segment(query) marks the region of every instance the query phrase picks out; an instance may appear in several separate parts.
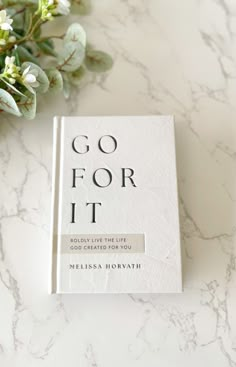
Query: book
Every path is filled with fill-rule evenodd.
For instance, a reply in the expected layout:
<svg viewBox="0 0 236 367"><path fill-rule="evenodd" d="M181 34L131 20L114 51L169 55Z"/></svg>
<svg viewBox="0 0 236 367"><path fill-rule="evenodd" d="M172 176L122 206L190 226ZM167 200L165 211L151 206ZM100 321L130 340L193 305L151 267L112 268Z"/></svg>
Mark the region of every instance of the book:
<svg viewBox="0 0 236 367"><path fill-rule="evenodd" d="M182 291L181 253L179 223L176 163L174 121L172 116L110 116L85 117L54 117L54 140L52 202L51 258L50 281L50 293L178 293Z"/></svg>

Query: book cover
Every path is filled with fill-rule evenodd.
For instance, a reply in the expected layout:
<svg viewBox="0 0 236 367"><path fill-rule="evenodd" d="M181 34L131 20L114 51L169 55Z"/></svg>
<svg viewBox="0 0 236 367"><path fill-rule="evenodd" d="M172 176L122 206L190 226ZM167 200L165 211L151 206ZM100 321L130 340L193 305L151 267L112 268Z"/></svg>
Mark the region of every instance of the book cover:
<svg viewBox="0 0 236 367"><path fill-rule="evenodd" d="M67 117L55 117L54 126L54 150L53 169L51 254L50 293L177 293L182 291L181 260L175 146L174 125L173 116L151 116Z"/></svg>

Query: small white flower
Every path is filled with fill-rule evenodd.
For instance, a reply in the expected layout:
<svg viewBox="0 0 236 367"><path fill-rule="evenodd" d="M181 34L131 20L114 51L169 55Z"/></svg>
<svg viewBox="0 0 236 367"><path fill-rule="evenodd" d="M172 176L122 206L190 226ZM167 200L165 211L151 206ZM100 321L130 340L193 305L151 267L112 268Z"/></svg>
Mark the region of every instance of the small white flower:
<svg viewBox="0 0 236 367"><path fill-rule="evenodd" d="M52 20L54 15L68 15L70 12L70 8L71 4L69 0L42 0L41 16L43 20Z"/></svg>
<svg viewBox="0 0 236 367"><path fill-rule="evenodd" d="M3 72L0 76L3 78L2 80L7 82L13 85L17 82L18 83L25 86L33 95L35 92L33 88L37 88L40 84L37 80L38 74L38 70L36 69L32 69L31 71L31 65L29 65L22 73L22 71L21 67L16 65L15 62L15 57L13 56L6 56L5 59L5 67Z"/></svg>
<svg viewBox="0 0 236 367"><path fill-rule="evenodd" d="M8 42L13 43L16 41L16 37L14 36L10 36L8 40Z"/></svg>
<svg viewBox="0 0 236 367"><path fill-rule="evenodd" d="M8 79L11 84L15 84L16 80L14 78L10 78Z"/></svg>
<svg viewBox="0 0 236 367"><path fill-rule="evenodd" d="M0 39L0 45L2 46L6 45L6 40L4 39Z"/></svg>
<svg viewBox="0 0 236 367"><path fill-rule="evenodd" d="M55 0L42 0L41 3L41 18L44 20L49 20L53 19L52 15L51 10L55 8L54 1Z"/></svg>
<svg viewBox="0 0 236 367"><path fill-rule="evenodd" d="M62 15L68 15L70 12L70 7L71 5L69 0L57 0L56 2L55 0L56 6L55 12Z"/></svg>
<svg viewBox="0 0 236 367"><path fill-rule="evenodd" d="M20 67L16 66L15 63L15 57L13 56L6 56L5 59L5 65L4 74L5 74L7 78L11 78L11 77L15 78L19 76Z"/></svg>
<svg viewBox="0 0 236 367"><path fill-rule="evenodd" d="M35 92L33 88L35 88L39 86L40 85L38 81L37 82L38 71L35 69L30 71L30 66L28 66L24 71L22 75L22 82L27 89L32 93L34 94Z"/></svg>
<svg viewBox="0 0 236 367"><path fill-rule="evenodd" d="M7 15L6 10L1 10L0 13L0 29L3 30L13 30L13 29L11 25L13 21L13 19L12 19Z"/></svg>
<svg viewBox="0 0 236 367"><path fill-rule="evenodd" d="M20 73L19 75L20 67L16 65L15 64L15 57L13 56L6 56L5 59L5 67L3 73L1 74L1 78L3 78L3 81L6 81L11 84L15 84L18 79L19 77L20 79Z"/></svg>
<svg viewBox="0 0 236 367"><path fill-rule="evenodd" d="M13 64L14 66L15 61L15 57L14 56L8 57L10 56L6 56L5 61L5 65L8 65L6 66L11 67Z"/></svg>

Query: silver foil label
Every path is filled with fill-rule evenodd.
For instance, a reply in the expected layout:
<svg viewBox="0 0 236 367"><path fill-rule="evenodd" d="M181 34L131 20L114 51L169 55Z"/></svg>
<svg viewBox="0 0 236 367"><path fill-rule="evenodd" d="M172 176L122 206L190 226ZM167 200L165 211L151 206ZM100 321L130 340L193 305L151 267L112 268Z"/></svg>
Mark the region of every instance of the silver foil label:
<svg viewBox="0 0 236 367"><path fill-rule="evenodd" d="M144 234L83 234L75 235L61 235L61 253L67 254L80 253L86 254L91 253L145 253L145 238Z"/></svg>

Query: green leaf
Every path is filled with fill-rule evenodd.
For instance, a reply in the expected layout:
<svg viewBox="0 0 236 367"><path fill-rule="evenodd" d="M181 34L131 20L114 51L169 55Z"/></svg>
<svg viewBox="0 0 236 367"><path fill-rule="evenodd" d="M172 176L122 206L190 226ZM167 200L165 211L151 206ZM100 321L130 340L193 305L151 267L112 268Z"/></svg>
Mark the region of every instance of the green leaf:
<svg viewBox="0 0 236 367"><path fill-rule="evenodd" d="M42 41L44 42L37 43L38 47L42 50L44 54L52 56L57 56L57 54L54 50L54 45L53 41L48 39L49 40Z"/></svg>
<svg viewBox="0 0 236 367"><path fill-rule="evenodd" d="M28 91L27 91L25 96L22 97L18 103L18 106L23 116L27 119L32 119L35 117L36 111L36 94L33 94Z"/></svg>
<svg viewBox="0 0 236 367"><path fill-rule="evenodd" d="M33 5L37 5L38 1L36 0L2 0L2 2L5 8L6 7L16 5L25 5L27 3L28 6L32 4Z"/></svg>
<svg viewBox="0 0 236 367"><path fill-rule="evenodd" d="M64 74L63 79L63 92L65 99L68 99L70 97L71 91L71 85L66 74L65 76Z"/></svg>
<svg viewBox="0 0 236 367"><path fill-rule="evenodd" d="M86 73L86 70L84 66L82 66L84 65L80 66L80 68L71 73L70 72L69 79L70 83L76 86L79 86L81 83L81 81L84 77Z"/></svg>
<svg viewBox="0 0 236 367"><path fill-rule="evenodd" d="M47 76L45 72L37 65L33 63L29 62L25 62L22 64L22 68L23 72L29 65L31 67L30 70L35 70L39 73L38 74L36 78L40 85L38 87L34 88L37 91L35 92L44 93L48 90L49 86L49 81Z"/></svg>
<svg viewBox="0 0 236 367"><path fill-rule="evenodd" d="M23 28L24 22L24 17L23 13L17 13L19 14L15 14L15 16L13 18L13 22L12 26L14 30L17 29L23 29L24 27Z"/></svg>
<svg viewBox="0 0 236 367"><path fill-rule="evenodd" d="M21 62L22 63L26 61L29 61L34 63L38 65L39 63L38 59L31 54L33 53L30 53L28 49L22 46L18 46L17 48L17 52Z"/></svg>
<svg viewBox="0 0 236 367"><path fill-rule="evenodd" d="M49 91L52 92L57 92L62 90L63 88L63 79L61 73L56 69L50 69L46 71L49 81Z"/></svg>
<svg viewBox="0 0 236 367"><path fill-rule="evenodd" d="M4 78L2 77L0 78L8 87L8 88L12 89L15 93L19 95L24 96L24 94L19 91L19 90L14 87L15 86L7 82L8 81Z"/></svg>
<svg viewBox="0 0 236 367"><path fill-rule="evenodd" d="M64 38L64 44L65 44L69 42L76 42L74 43L80 42L85 48L86 44L86 35L85 31L82 26L78 23L72 23L67 30L66 34Z"/></svg>
<svg viewBox="0 0 236 367"><path fill-rule="evenodd" d="M13 51L12 55L15 56L15 62L16 66L20 66L21 64L21 63L18 52L18 48L15 48Z"/></svg>
<svg viewBox="0 0 236 367"><path fill-rule="evenodd" d="M85 49L83 45L79 41L77 42L69 42L64 45L64 49L63 49L58 58L58 67L57 65L58 70L67 71L71 72L76 70L76 69L80 67L83 62L85 55Z"/></svg>
<svg viewBox="0 0 236 367"><path fill-rule="evenodd" d="M64 38L64 47L58 57L58 69L63 71L72 72L79 68L82 64L85 56L86 34L82 26L77 23L73 23L68 29Z"/></svg>
<svg viewBox="0 0 236 367"><path fill-rule="evenodd" d="M94 72L104 72L110 69L113 65L113 61L110 55L102 51L93 50L89 49L87 52L85 60L86 67L91 71Z"/></svg>
<svg viewBox="0 0 236 367"><path fill-rule="evenodd" d="M4 68L5 64L5 59L6 55L0 55L0 67L1 69Z"/></svg>
<svg viewBox="0 0 236 367"><path fill-rule="evenodd" d="M24 29L26 32L27 33L30 29L31 24L32 20L32 12L30 8L26 8L24 12L23 11L24 17L24 24L23 22Z"/></svg>
<svg viewBox="0 0 236 367"><path fill-rule="evenodd" d="M8 92L3 89L0 89L0 110L10 113L17 116L21 116L21 114L17 105L13 97Z"/></svg>
<svg viewBox="0 0 236 367"><path fill-rule="evenodd" d="M77 13L81 15L88 15L91 11L91 0L73 0L72 3L72 13Z"/></svg>
<svg viewBox="0 0 236 367"><path fill-rule="evenodd" d="M21 30L18 34L16 31L16 29L15 27L13 31L11 31L11 35L15 36L17 40L21 39L23 35L24 31L22 33Z"/></svg>

